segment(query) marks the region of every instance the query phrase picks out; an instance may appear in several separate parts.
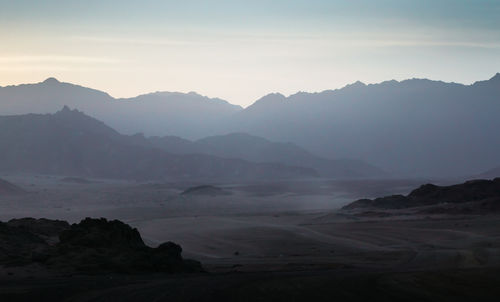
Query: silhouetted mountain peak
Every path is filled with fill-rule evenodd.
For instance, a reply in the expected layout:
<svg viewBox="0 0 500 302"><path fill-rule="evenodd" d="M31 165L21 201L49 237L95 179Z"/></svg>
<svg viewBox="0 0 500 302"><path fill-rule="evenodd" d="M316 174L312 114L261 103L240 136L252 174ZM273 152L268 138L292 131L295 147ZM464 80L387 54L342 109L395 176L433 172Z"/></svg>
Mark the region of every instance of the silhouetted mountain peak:
<svg viewBox="0 0 500 302"><path fill-rule="evenodd" d="M55 115L84 115L83 112L80 111L76 109L72 109L66 105L64 105L62 109L56 112Z"/></svg>
<svg viewBox="0 0 500 302"><path fill-rule="evenodd" d="M364 83L360 81L357 81L353 83L346 86L346 87L355 88L360 88L366 86L366 84L364 84Z"/></svg>
<svg viewBox="0 0 500 302"><path fill-rule="evenodd" d="M490 80L491 81L500 82L500 73L496 73Z"/></svg>
<svg viewBox="0 0 500 302"><path fill-rule="evenodd" d="M483 86L489 87L493 87L498 88L497 84L498 85L500 85L500 73L496 73L493 77L488 80L478 81L477 81L471 86L481 87L485 87ZM490 85L494 84L493 85L493 86Z"/></svg>
<svg viewBox="0 0 500 302"><path fill-rule="evenodd" d="M283 103L286 99L286 98L283 94L279 93L271 93L261 98L252 104L249 108L252 107L264 107L271 106L277 104Z"/></svg>
<svg viewBox="0 0 500 302"><path fill-rule="evenodd" d="M394 86L400 83L397 80L393 79L391 80L390 80L382 82L379 84L377 85L379 85ZM370 84L372 85L376 85L378 84Z"/></svg>
<svg viewBox="0 0 500 302"><path fill-rule="evenodd" d="M59 81L55 78L54 77L50 77L48 78L44 81L41 83L46 84L58 84L61 82Z"/></svg>

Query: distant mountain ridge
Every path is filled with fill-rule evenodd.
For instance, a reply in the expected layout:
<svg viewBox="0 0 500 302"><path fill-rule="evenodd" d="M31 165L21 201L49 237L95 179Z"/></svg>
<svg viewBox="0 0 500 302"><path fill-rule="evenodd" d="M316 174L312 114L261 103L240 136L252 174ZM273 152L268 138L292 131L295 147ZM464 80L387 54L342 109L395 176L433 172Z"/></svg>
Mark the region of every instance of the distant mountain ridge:
<svg viewBox="0 0 500 302"><path fill-rule="evenodd" d="M332 178L363 178L386 177L389 175L380 169L359 160L342 159L332 160L325 159L314 155L300 147L292 143L284 143L272 142L263 138L243 133L232 133L227 135L213 136L194 141L190 141L177 137L154 137L146 138L140 135L133 138L137 144L160 148L161 149L174 154L204 154L211 155L223 158L237 158L258 163L278 163L286 165L307 167L317 170L320 176Z"/></svg>
<svg viewBox="0 0 500 302"><path fill-rule="evenodd" d="M261 179L309 178L318 175L314 169L288 166L276 163L271 164L253 163L239 159L226 159L208 155L198 154L185 155L168 153L163 150L133 144L128 136L123 136L103 123L80 112L66 107L54 114L33 114L14 116L0 116L0 171L78 176L85 177L122 179L143 181L150 180L176 181L183 180L205 180L215 181L224 180L239 181Z"/></svg>
<svg viewBox="0 0 500 302"><path fill-rule="evenodd" d="M497 133L500 126L500 74L496 74L492 79L467 85L420 79L392 81L366 85L360 82L339 89L313 93L302 92L286 97L275 94L267 95L245 109L229 117L221 127L219 133L244 132L271 140L293 142L322 157L329 158L341 158L346 157L360 159L397 174L408 176L441 177L474 175L500 164L500 141Z"/></svg>
<svg viewBox="0 0 500 302"><path fill-rule="evenodd" d="M128 99L117 100L102 92L50 79L42 83L0 88L0 114L26 113L42 110L53 112L66 104L84 111L123 133L129 134L143 132L148 136L155 135L161 137L168 135L192 139L235 133L246 133L272 141L291 142L320 157L328 159L349 158L362 160L397 175L406 176L442 177L476 175L493 167L500 166L500 141L497 134L500 124L500 73L493 78L467 85L422 79L398 81L393 80L367 85L357 82L340 89L311 93L302 92L286 97L280 94L267 95L245 109L217 99L210 99L193 94L155 93Z"/></svg>
<svg viewBox="0 0 500 302"><path fill-rule="evenodd" d="M169 133L189 137L203 136L203 129L214 126L218 121L243 108L218 98L209 98L196 93L158 92L141 95L136 97L115 99L105 92L68 83L59 82L56 78L49 78L42 82L33 84L25 84L14 86L0 87L0 115L19 115L33 113L38 113L42 114L55 112L66 106L80 110L104 122L120 132L131 134L139 132L144 132L150 135L165 135Z"/></svg>

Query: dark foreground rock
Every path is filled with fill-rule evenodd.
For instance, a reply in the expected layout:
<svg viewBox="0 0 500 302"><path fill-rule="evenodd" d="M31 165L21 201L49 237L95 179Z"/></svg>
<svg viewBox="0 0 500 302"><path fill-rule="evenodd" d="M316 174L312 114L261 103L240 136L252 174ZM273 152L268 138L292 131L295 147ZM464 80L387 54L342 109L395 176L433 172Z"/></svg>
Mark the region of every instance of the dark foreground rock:
<svg viewBox="0 0 500 302"><path fill-rule="evenodd" d="M24 265L40 261L46 259L51 252L51 248L58 240L58 235L64 230L70 227L68 223L64 221L43 219L24 218L22 219L13 219L6 223L0 222L0 264L14 266Z"/></svg>
<svg viewBox="0 0 500 302"><path fill-rule="evenodd" d="M243 273L188 275L171 277L153 274L128 276L114 275L74 276L70 278L26 278L0 277L0 301L18 302L51 301L101 301L140 302L147 301L170 302L184 301L223 302L240 302L258 301L263 302L316 301L403 301L428 302L497 301L500 294L500 269L496 268L486 269L413 271L403 272L386 271L376 272L364 270L352 271L340 270L302 271L279 273Z"/></svg>
<svg viewBox="0 0 500 302"><path fill-rule="evenodd" d="M416 189L406 196L400 195L395 195L373 199L361 199L342 207L346 210L365 208L394 209L439 205L443 205L443 207L429 209L430 212L445 212L450 211L458 213L477 212L500 211L500 177L493 180L473 180L460 184L449 186L438 186L431 184L425 184Z"/></svg>
<svg viewBox="0 0 500 302"><path fill-rule="evenodd" d="M196 272L202 271L201 264L196 261L183 259L181 255L182 249L179 245L168 241L155 248L146 246L137 230L118 220L109 221L103 218L99 219L86 218L79 223L70 226L67 222L54 220L25 218L10 221L6 223L0 223L0 265L13 266L18 266L36 263L57 271L70 271L86 273L105 273L109 272L126 273L165 272L169 273Z"/></svg>

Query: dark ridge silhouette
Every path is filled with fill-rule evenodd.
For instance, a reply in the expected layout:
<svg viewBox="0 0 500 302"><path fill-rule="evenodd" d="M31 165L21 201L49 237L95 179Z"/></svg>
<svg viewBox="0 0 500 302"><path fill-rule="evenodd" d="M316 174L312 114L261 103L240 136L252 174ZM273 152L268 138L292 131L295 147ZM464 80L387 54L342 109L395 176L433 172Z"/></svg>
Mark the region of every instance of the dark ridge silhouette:
<svg viewBox="0 0 500 302"><path fill-rule="evenodd" d="M470 213L474 210L482 210L481 212L486 213L493 211L497 212L500 211L500 178L496 178L492 180L472 180L461 184L449 186L438 186L431 184L425 184L414 190L408 196L396 195L373 199L360 199L343 207L344 210L360 209L367 208L392 209L399 209L447 204L455 205L468 203Z"/></svg>
<svg viewBox="0 0 500 302"><path fill-rule="evenodd" d="M318 172L309 168L295 167L278 164L253 163L239 159L226 159L200 154L183 155L171 154L157 148L140 146L127 136L123 136L103 123L80 112L66 107L54 114L35 114L0 117L0 171L34 173L58 175L71 175L77 177L141 180L217 179L236 180L315 177Z"/></svg>
<svg viewBox="0 0 500 302"><path fill-rule="evenodd" d="M229 195L232 193L221 189L221 188L209 185L200 185L202 186L191 187L185 190L180 194L189 196L189 195L210 196Z"/></svg>
<svg viewBox="0 0 500 302"><path fill-rule="evenodd" d="M24 190L23 190L17 186L7 181L0 179L0 195L4 195L19 194L24 193Z"/></svg>
<svg viewBox="0 0 500 302"><path fill-rule="evenodd" d="M19 266L36 263L57 271L92 273L92 274L113 272L126 273L165 272L169 273L198 272L204 271L198 261L182 259L182 247L172 242L161 243L157 248L152 248L145 245L138 231L118 220L109 221L103 218L99 219L86 218L77 224L70 225L64 221L41 219L25 218L12 220L6 223L0 222L0 242L3 246L0 250L0 265Z"/></svg>

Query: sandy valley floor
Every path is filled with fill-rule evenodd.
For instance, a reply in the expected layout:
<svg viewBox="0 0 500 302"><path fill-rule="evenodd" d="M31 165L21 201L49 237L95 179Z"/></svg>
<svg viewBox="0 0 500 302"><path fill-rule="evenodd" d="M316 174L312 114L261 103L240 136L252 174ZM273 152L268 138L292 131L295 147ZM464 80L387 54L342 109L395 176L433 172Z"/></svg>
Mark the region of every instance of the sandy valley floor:
<svg viewBox="0 0 500 302"><path fill-rule="evenodd" d="M304 282L302 278L313 278L308 272L321 272L312 276L329 281L341 272L356 275L358 271L369 272L394 271L399 272L435 270L466 270L491 269L500 266L500 217L494 215L476 216L440 215L420 216L403 214L397 215L353 215L339 210L341 206L358 198L382 196L397 193L406 193L421 184L422 180L376 181L308 181L288 183L282 182L262 184L217 184L232 194L219 196L193 196L179 195L183 190L193 184L147 184L101 181L84 184L62 182L60 177L46 176L18 176L1 176L28 191L28 194L0 197L0 220L4 221L16 217L43 217L76 222L87 216L121 220L138 228L146 243L153 246L166 241L174 241L183 247L183 256L201 261L209 272L217 274L238 273L248 274L234 279L256 278L254 274L279 273L295 276ZM100 301L86 296L82 301ZM189 282L198 282L190 276Z"/></svg>

